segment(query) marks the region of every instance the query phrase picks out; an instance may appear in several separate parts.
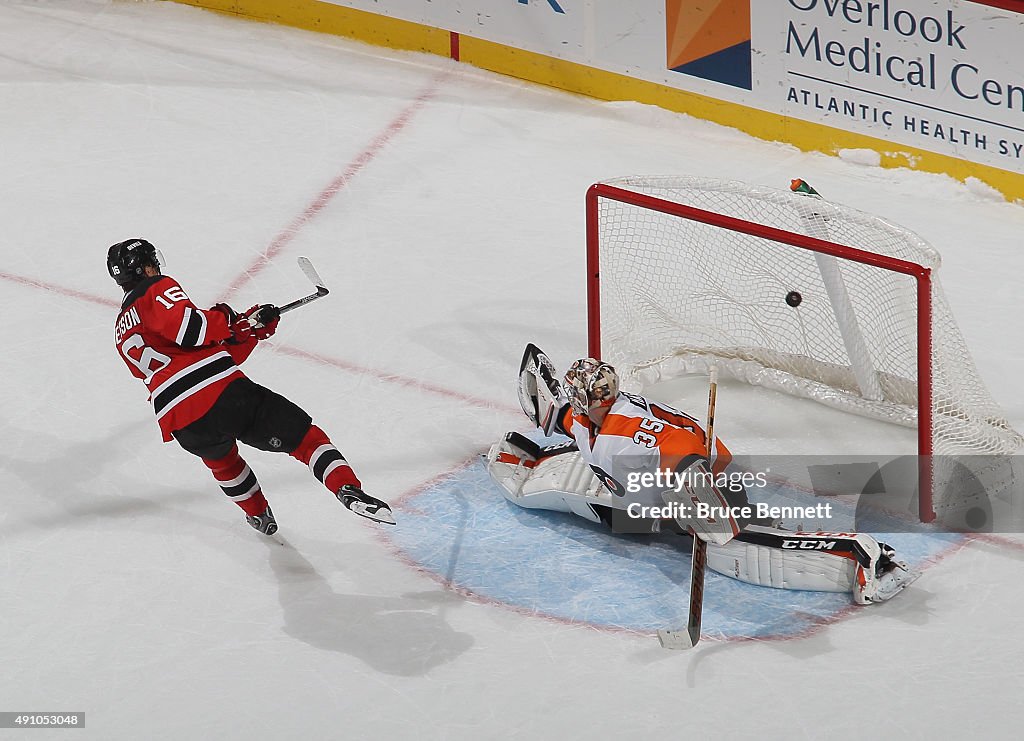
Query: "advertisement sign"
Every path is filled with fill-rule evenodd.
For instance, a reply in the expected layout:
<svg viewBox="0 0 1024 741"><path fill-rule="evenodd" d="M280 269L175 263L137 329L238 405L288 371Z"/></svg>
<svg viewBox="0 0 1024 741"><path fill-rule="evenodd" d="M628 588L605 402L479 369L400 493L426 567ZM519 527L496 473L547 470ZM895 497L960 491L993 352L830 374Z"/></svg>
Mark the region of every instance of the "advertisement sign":
<svg viewBox="0 0 1024 741"><path fill-rule="evenodd" d="M757 106L795 118L822 123L1024 174L1024 15L970 2L940 2L936 0L881 0L872 3L856 0L786 0L784 14L767 13L766 3L752 2Z"/></svg>
<svg viewBox="0 0 1024 741"><path fill-rule="evenodd" d="M1024 8L1016 13L1010 0L632 0L445 0L327 0L333 4L418 23L489 42L735 104L735 123L722 116L719 121L743 128L754 110L882 140L898 153L900 145L1024 175Z"/></svg>

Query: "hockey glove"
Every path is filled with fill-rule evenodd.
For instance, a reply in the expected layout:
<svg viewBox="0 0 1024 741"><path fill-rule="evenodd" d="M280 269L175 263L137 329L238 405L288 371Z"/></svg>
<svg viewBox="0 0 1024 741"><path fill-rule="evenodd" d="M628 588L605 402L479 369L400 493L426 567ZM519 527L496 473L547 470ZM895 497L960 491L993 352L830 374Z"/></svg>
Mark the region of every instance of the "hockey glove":
<svg viewBox="0 0 1024 741"><path fill-rule="evenodd" d="M217 303L211 307L210 311L218 311L225 315L229 327L235 322L239 315L230 306L225 303Z"/></svg>
<svg viewBox="0 0 1024 741"><path fill-rule="evenodd" d="M558 430L558 424L567 401L553 364L541 350L531 343L527 345L520 368L519 387L519 396L522 408L531 421L550 436Z"/></svg>
<svg viewBox="0 0 1024 741"><path fill-rule="evenodd" d="M272 336L276 331L280 318L280 311L278 307L270 304L252 306L244 316L257 340L264 340Z"/></svg>
<svg viewBox="0 0 1024 741"><path fill-rule="evenodd" d="M223 341L228 344L233 345L239 345L251 341L253 334L252 328L245 316L239 314L227 304L223 303L218 303L213 306L210 311L217 311L225 316L230 336Z"/></svg>
<svg viewBox="0 0 1024 741"><path fill-rule="evenodd" d="M237 315L230 325L231 337L226 341L230 344L244 344L251 341L254 336L254 330L248 319L245 315Z"/></svg>

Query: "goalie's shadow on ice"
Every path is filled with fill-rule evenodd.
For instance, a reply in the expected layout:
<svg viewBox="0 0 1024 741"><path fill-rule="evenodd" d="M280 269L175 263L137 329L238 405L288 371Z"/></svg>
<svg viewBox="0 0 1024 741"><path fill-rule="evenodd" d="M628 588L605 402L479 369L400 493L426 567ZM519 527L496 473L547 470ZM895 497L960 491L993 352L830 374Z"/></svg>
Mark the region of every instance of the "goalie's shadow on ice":
<svg viewBox="0 0 1024 741"><path fill-rule="evenodd" d="M370 596L337 592L307 559L291 544L281 538L265 540L271 568L277 579L280 599L287 634L317 649L345 653L361 660L378 672L400 676L423 676L436 667L453 661L472 646L474 639L468 634L455 631L443 617L443 605L435 608L419 597Z"/></svg>

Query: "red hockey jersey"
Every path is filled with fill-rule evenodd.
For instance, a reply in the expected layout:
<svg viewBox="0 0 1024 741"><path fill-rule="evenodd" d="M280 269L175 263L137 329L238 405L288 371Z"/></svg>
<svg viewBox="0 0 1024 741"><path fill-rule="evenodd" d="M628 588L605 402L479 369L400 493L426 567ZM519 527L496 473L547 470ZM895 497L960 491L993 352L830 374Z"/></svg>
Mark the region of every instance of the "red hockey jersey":
<svg viewBox="0 0 1024 741"><path fill-rule="evenodd" d="M226 315L218 310L202 310L195 306L175 280L168 276L158 275L144 280L125 296L115 327L115 343L119 353L134 376L142 380L149 389L151 402L165 442L172 440L171 432L182 428L204 415L229 383L244 376L238 366L252 351L256 343L255 337L242 344L225 344L232 335Z"/></svg>

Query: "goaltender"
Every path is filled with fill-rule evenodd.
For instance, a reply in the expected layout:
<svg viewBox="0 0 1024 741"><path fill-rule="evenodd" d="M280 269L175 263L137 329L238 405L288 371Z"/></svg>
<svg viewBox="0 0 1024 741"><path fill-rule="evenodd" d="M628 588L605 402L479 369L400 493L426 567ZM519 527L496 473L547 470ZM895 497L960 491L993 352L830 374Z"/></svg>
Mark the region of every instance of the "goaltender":
<svg viewBox="0 0 1024 741"><path fill-rule="evenodd" d="M571 512L591 521L617 526L640 521L648 532L668 528L692 532L708 542L708 567L720 573L756 585L793 589L850 593L856 604L886 601L920 575L895 559L894 549L864 533L792 532L773 527L770 519L757 517L757 509L748 502L742 475L727 471L733 456L719 439L709 462L706 454L704 430L694 417L620 389L615 368L592 357L575 361L560 383L551 360L534 345L528 345L521 368L519 394L525 414L547 435L563 434L572 441L544 448L516 432L510 433L488 453L488 470L510 501L522 507Z"/></svg>

